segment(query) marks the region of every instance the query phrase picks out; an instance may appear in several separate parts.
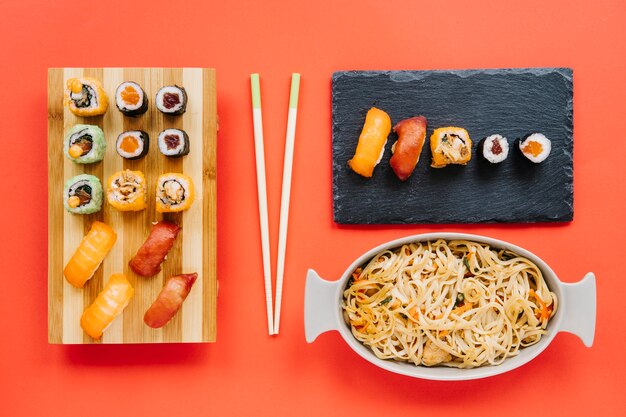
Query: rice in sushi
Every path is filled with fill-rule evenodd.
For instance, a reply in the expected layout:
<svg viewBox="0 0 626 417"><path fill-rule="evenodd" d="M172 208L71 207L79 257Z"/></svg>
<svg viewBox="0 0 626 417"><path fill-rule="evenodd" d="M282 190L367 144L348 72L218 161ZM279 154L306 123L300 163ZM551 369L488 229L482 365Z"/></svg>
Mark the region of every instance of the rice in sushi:
<svg viewBox="0 0 626 417"><path fill-rule="evenodd" d="M88 164L97 162L103 159L106 149L106 143L102 129L96 125L76 124L66 134L64 140L64 153L66 157L76 163L83 164Z"/></svg>
<svg viewBox="0 0 626 417"><path fill-rule="evenodd" d="M502 162L507 159L509 150L509 145L507 139L501 135L497 134L489 136L482 141L480 145L480 151L483 157L489 162L493 164L497 164Z"/></svg>
<svg viewBox="0 0 626 417"><path fill-rule="evenodd" d="M147 111L149 103L148 98L141 86L135 82L127 81L119 85L116 91L115 97L116 101L116 105L123 114L129 116L139 116Z"/></svg>
<svg viewBox="0 0 626 417"><path fill-rule="evenodd" d="M163 155L170 157L178 157L186 155L189 153L189 138L186 132L181 129L166 129L159 134L158 139L158 143L159 149Z"/></svg>
<svg viewBox="0 0 626 417"><path fill-rule="evenodd" d="M123 132L119 135L116 141L116 150L119 155L126 159L133 160L142 158L148 153L149 147L149 136L147 132L140 130L132 130Z"/></svg>
<svg viewBox="0 0 626 417"><path fill-rule="evenodd" d="M533 133L528 135L519 141L519 148L521 152L526 158L535 163L541 163L548 157L551 151L551 141L544 135L540 133Z"/></svg>
<svg viewBox="0 0 626 417"><path fill-rule="evenodd" d="M69 108L71 112L77 116L87 117L101 115L107 111L108 105L108 98L100 82L94 78L86 77L80 78L71 78L67 80L65 95L65 103Z"/></svg>
<svg viewBox="0 0 626 417"><path fill-rule="evenodd" d="M101 209L103 196L103 190L99 179L95 176L87 174L80 174L68 180L65 185L63 199L65 209L71 213L80 214L89 214L97 212Z"/></svg>
<svg viewBox="0 0 626 417"><path fill-rule="evenodd" d="M157 93L155 103L156 101L156 106L162 113L177 115L185 113L187 102L187 96L185 88L174 85L172 86L166 86L161 88Z"/></svg>
<svg viewBox="0 0 626 417"><path fill-rule="evenodd" d="M468 133L464 128L456 127L443 127L434 130L430 138L430 144L432 155L431 167L436 168L441 168L451 164L465 165L470 161L472 154L472 142Z"/></svg>
<svg viewBox="0 0 626 417"><path fill-rule="evenodd" d="M193 202L194 198L194 189L192 179L188 176L178 173L166 173L158 176L156 191L156 211L161 213L168 212L177 212L185 210L189 208Z"/></svg>

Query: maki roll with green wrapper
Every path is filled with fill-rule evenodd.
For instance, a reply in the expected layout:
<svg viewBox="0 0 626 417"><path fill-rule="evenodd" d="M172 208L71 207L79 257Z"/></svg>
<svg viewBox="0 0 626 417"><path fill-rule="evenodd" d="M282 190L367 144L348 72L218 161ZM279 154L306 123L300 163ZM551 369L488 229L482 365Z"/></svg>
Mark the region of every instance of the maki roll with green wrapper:
<svg viewBox="0 0 626 417"><path fill-rule="evenodd" d="M97 212L101 209L103 197L103 192L100 180L95 176L87 174L80 174L68 180L65 184L63 198L65 209L71 213L80 214L89 214Z"/></svg>
<svg viewBox="0 0 626 417"><path fill-rule="evenodd" d="M171 129L166 129L159 134L158 139L158 144L160 152L164 155L170 157L180 157L189 154L189 138L186 132L182 130L173 128Z"/></svg>
<svg viewBox="0 0 626 417"><path fill-rule="evenodd" d="M98 162L103 159L106 149L106 143L102 129L96 125L77 124L70 129L66 134L64 140L64 153L66 157L76 163L83 164L88 164Z"/></svg>

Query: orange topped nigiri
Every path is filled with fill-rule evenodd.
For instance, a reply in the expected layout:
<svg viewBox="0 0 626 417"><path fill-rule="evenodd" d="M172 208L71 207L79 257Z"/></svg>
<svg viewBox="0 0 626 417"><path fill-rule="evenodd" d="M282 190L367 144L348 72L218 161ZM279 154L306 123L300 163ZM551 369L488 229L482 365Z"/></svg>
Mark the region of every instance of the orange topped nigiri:
<svg viewBox="0 0 626 417"><path fill-rule="evenodd" d="M355 154L348 164L354 172L365 177L372 177L375 166L381 161L387 139L391 129L391 120L388 114L382 110L372 107L367 113L363 128L359 138Z"/></svg>
<svg viewBox="0 0 626 417"><path fill-rule="evenodd" d="M89 335L95 339L99 339L106 329L119 314L121 314L130 301L134 294L134 289L124 274L113 274L106 285L93 302L83 313L81 317L80 324L83 330Z"/></svg>
<svg viewBox="0 0 626 417"><path fill-rule="evenodd" d="M112 228L104 223L96 221L92 225L91 229L83 239L73 255L68 262L64 269L64 275L69 283L78 288L82 288L85 284L93 275L100 265L116 241L116 234Z"/></svg>

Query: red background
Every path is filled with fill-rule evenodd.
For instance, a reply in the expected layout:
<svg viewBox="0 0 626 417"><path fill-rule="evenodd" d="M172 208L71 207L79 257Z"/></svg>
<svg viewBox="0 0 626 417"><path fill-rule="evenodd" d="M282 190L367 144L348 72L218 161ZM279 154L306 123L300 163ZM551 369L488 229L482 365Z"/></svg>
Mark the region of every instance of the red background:
<svg viewBox="0 0 626 417"><path fill-rule="evenodd" d="M0 66L0 130L1 134L0 177L5 201L0 205L2 289L0 297L0 416L217 415L365 415L438 412L489 415L624 415L623 298L625 141L621 136L626 108L626 4L622 1L445 1L312 1L300 4L288 1L103 1L89 6L87 2L14 0L0 3L3 62ZM220 124L218 159L218 277L220 283L217 344L205 345L56 346L47 344L46 194L46 81L47 67L183 66L216 67ZM340 69L435 69L534 66L565 66L574 68L575 162L575 220L569 225L423 225L400 227L341 227L332 222L330 75ZM598 309L595 345L587 350L576 337L561 333L543 354L524 367L491 379L463 382L432 382L390 374L375 367L354 354L336 333L323 335L312 346L305 343L303 325L304 278L307 267L315 267L323 277L335 280L360 253L387 240L410 234L435 231L466 231L504 239L538 253L564 281L578 281L588 270L597 273ZM281 335L269 338L266 331L249 84L251 72L260 72L264 116L273 271L275 267L283 154L290 73L301 72L302 81L297 131Z"/></svg>

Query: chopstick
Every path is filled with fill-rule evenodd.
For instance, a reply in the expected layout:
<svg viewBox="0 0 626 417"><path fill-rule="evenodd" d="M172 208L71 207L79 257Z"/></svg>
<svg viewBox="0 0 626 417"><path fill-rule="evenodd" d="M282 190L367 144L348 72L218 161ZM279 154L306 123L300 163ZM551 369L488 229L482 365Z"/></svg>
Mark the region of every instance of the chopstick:
<svg viewBox="0 0 626 417"><path fill-rule="evenodd" d="M274 330L272 298L271 268L268 223L267 193L266 188L265 162L261 104L259 74L255 73L251 75L252 108L253 112L254 134L256 163L257 185L259 208L261 240L262 248L264 277L268 330L269 335L274 334Z"/></svg>
<svg viewBox="0 0 626 417"><path fill-rule="evenodd" d="M290 195L293 160L295 133L300 80L300 74L292 73L287 128L284 160L280 215L278 255L277 266L276 292L274 322L274 335L279 333L283 283L284 275L285 257L289 210Z"/></svg>

